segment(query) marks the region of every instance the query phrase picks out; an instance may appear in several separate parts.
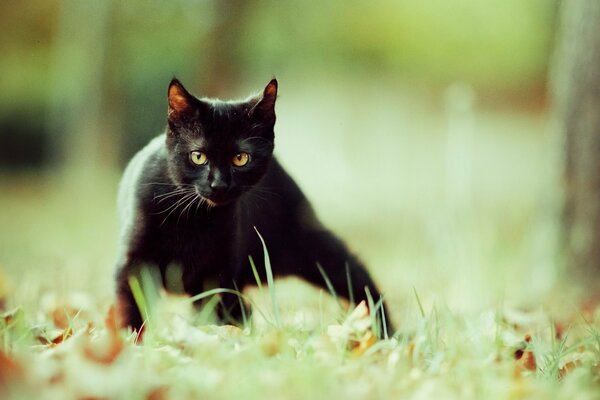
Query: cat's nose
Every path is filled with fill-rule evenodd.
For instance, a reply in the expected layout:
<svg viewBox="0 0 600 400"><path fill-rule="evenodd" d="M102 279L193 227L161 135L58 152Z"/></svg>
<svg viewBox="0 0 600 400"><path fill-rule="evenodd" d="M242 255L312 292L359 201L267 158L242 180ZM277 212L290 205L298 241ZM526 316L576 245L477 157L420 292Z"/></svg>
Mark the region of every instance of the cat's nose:
<svg viewBox="0 0 600 400"><path fill-rule="evenodd" d="M215 193L221 193L225 192L228 188L228 183L223 180L213 180L210 184L210 186L211 190Z"/></svg>

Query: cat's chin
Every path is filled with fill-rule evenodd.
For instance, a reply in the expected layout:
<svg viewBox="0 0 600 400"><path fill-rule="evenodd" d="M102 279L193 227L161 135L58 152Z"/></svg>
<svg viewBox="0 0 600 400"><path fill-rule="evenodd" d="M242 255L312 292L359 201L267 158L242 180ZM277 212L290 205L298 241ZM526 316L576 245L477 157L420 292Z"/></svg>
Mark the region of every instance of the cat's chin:
<svg viewBox="0 0 600 400"><path fill-rule="evenodd" d="M236 201L238 197L235 193L219 194L207 194L203 193L200 189L196 189L196 193L209 208L226 206Z"/></svg>
<svg viewBox="0 0 600 400"><path fill-rule="evenodd" d="M211 199L205 196L201 196L205 203L209 208L220 207L230 204L235 200L233 199L221 199L217 200Z"/></svg>
<svg viewBox="0 0 600 400"><path fill-rule="evenodd" d="M210 208L214 207L218 207L219 205L219 203L213 201L205 197L203 197L203 198L205 202L209 207Z"/></svg>

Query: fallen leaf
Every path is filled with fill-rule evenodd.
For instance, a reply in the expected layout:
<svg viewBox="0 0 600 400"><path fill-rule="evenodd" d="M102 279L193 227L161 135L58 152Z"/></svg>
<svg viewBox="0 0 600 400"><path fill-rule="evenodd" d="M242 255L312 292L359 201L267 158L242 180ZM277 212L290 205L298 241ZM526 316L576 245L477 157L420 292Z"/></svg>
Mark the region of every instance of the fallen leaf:
<svg viewBox="0 0 600 400"><path fill-rule="evenodd" d="M71 323L78 315L80 311L68 306L66 306L56 308L51 312L51 316L55 326L58 328L63 329L70 327Z"/></svg>
<svg viewBox="0 0 600 400"><path fill-rule="evenodd" d="M162 386L154 389L149 392L146 398L148 400L163 400L168 398L167 393L169 388Z"/></svg>
<svg viewBox="0 0 600 400"><path fill-rule="evenodd" d="M124 343L119 334L119 316L117 308L113 305L108 310L104 323L105 323L105 329L96 340L89 340L83 348L83 353L86 358L91 361L102 364L111 364L121 353L124 347Z"/></svg>
<svg viewBox="0 0 600 400"><path fill-rule="evenodd" d="M16 361L10 357L5 353L0 350L0 386L6 386L10 382L18 380L24 377L24 370L22 366Z"/></svg>
<svg viewBox="0 0 600 400"><path fill-rule="evenodd" d="M531 335L527 334L522 342L522 346L515 351L514 355L516 362L515 375L519 376L528 371L536 371L537 365L534 353L528 349L532 339Z"/></svg>
<svg viewBox="0 0 600 400"><path fill-rule="evenodd" d="M118 309L116 305L112 304L109 308L106 316L104 322L106 329L113 334L117 336L120 326L121 328L120 314Z"/></svg>
<svg viewBox="0 0 600 400"><path fill-rule="evenodd" d="M43 335L38 335L37 339L41 344L51 346L56 346L61 344L68 339L73 336L74 330L69 327L65 329L50 330L46 331L45 330Z"/></svg>
<svg viewBox="0 0 600 400"><path fill-rule="evenodd" d="M355 356L361 356L370 347L374 344L377 340L370 329L371 325L371 320L366 302L362 301L357 306L342 324L328 326L327 333L332 342L340 344L345 344L346 348Z"/></svg>
<svg viewBox="0 0 600 400"><path fill-rule="evenodd" d="M363 337L359 341L355 341L351 343L352 348L352 354L355 356L359 356L363 355L365 351L369 348L375 343L377 342L377 338L373 334L371 331L367 331Z"/></svg>
<svg viewBox="0 0 600 400"><path fill-rule="evenodd" d="M283 336L280 331L273 330L268 332L261 339L260 344L260 348L265 355L269 357L272 357L280 353L282 347L283 341Z"/></svg>

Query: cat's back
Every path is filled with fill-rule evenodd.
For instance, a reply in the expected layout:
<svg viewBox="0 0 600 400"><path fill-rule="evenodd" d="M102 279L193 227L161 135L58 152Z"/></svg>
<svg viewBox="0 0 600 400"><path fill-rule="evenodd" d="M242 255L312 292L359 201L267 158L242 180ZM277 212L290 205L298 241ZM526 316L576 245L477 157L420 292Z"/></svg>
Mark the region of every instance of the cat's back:
<svg viewBox="0 0 600 400"><path fill-rule="evenodd" d="M127 166L120 181L118 192L117 205L119 221L124 228L132 218L132 214L136 208L139 194L139 188L141 181L148 177L156 168L156 164L159 162L165 149L165 143L164 135L160 135L151 140L146 146L136 153Z"/></svg>
<svg viewBox="0 0 600 400"><path fill-rule="evenodd" d="M307 227L320 228L320 224L317 220L313 208L298 185L276 158L273 158L264 177L250 192L244 200L244 207L249 214L252 226L262 226L266 229L282 232L291 229L299 223Z"/></svg>

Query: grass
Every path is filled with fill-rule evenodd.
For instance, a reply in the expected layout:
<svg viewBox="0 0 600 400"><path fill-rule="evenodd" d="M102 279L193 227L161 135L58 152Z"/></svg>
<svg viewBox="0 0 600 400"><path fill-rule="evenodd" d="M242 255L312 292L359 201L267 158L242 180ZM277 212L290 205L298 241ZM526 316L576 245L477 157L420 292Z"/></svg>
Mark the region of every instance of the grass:
<svg viewBox="0 0 600 400"><path fill-rule="evenodd" d="M431 399L595 399L600 391L600 315L596 302L582 306L574 283L554 267L548 241L536 233L539 203L535 199L544 183L537 175L543 168L540 161L543 137L525 134L538 128L539 121L519 117L477 127L470 196L462 206L447 203L445 189L443 140L434 139L432 126L409 126L398 143L381 150L367 143L361 153L365 163L352 163L348 170L341 169L344 151L313 157L330 161L333 184L321 181L322 170L311 176L312 163L297 175L323 218L362 256L385 293L391 315L367 314L360 304L347 309L325 290L319 290L292 279L268 282L239 295L254 308L241 328L214 325L214 311L221 293L239 294L238 290L215 288L193 298L161 292L150 275L131 282L138 302L150 321L142 340L132 332L114 328L112 268L117 242L114 206L116 175L94 180L94 186L67 186L57 178L0 175L0 369L0 399L93 399L110 398L137 399L322 399ZM334 146L302 135L304 120L286 128L292 132L280 147L291 156L281 160L298 172L307 151L288 151L303 146L295 141L314 140L311 151ZM399 332L376 332L377 317L393 320ZM392 171L380 181L369 175L366 164L374 164L377 171ZM332 136L321 140L342 143L346 137L331 124ZM190 303L203 297L204 309L195 312ZM387 126L402 126L402 113L389 112L398 122ZM370 309L377 310L379 299L370 299ZM349 196L339 202L340 187ZM253 260L247 266L259 275ZM290 121L283 106L282 121ZM349 132L349 141L360 136ZM335 121L349 120L336 114ZM336 189L327 196L326 186ZM326 112L340 113L341 107Z"/></svg>
<svg viewBox="0 0 600 400"><path fill-rule="evenodd" d="M142 341L136 345L136 336L125 331L113 331L110 312L105 321L96 325L87 320L73 303L36 317L20 309L4 313L0 322L1 351L0 356L0 385L4 398L215 398L374 398L404 397L413 398L562 398L575 395L579 398L595 398L600 387L597 311L594 324L580 319L571 322L568 334L558 337L554 323L542 323L534 313L511 316L511 311L484 311L474 318L455 314L450 309L434 307L412 325L384 340L373 340L371 318L359 307L343 321L320 327L298 326L283 312L281 325L249 322L243 329L195 322L188 298L160 295L151 312L153 323L148 325ZM263 308L253 319L270 314ZM213 290L204 297L217 295L220 290ZM108 314L104 306L94 312ZM65 312L69 319L59 318Z"/></svg>
<svg viewBox="0 0 600 400"><path fill-rule="evenodd" d="M369 296L370 315L364 303L346 311L332 295L328 300L330 308L305 306L294 311L276 295L275 285L283 285L287 294L294 282L275 282L271 279L252 294L241 293L235 290L216 288L192 297L166 294L149 271L143 270L130 283L136 300L147 320L143 338L133 332L117 329L114 309L88 295L78 299L58 295L46 299L32 312L19 307L3 313L0 319L0 392L7 399L101 398L154 399L208 398L213 399L243 398L247 399L414 398L474 399L595 398L600 387L600 308L587 308L556 321L546 312L520 310L505 306L472 314L457 313L444 304L427 307L414 287L413 321L404 321L399 332L377 332L380 303ZM240 327L214 325L214 310L220 294L235 294L253 306L253 316ZM294 317L299 311L322 322L315 324ZM192 301L208 299L201 311L193 311ZM273 276L265 246L266 277ZM258 276L255 264L250 259L248 267Z"/></svg>

